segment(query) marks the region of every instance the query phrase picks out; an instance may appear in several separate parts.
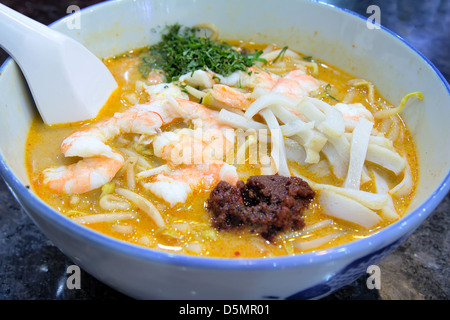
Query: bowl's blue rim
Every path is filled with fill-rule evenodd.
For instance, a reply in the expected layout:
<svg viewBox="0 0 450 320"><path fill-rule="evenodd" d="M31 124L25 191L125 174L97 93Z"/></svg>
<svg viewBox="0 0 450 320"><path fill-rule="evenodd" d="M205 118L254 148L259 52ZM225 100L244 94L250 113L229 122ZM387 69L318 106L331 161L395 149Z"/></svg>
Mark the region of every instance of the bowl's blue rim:
<svg viewBox="0 0 450 320"><path fill-rule="evenodd" d="M357 240L347 244L324 250L293 256L270 258L221 258L189 256L155 250L150 249L115 239L78 224L58 213L47 205L26 187L13 173L0 152L0 174L3 178L18 201L24 206L32 206L44 215L46 219L68 231L103 247L133 258L187 267L225 269L243 269L248 270L278 268L288 268L303 265L319 264L325 262L329 262L348 254L363 255L369 246L376 248L386 245L399 238L403 230L417 226L430 215L448 193L450 189L450 171L440 185L424 203L399 221L381 230L367 238ZM422 58L433 70L443 83L450 96L450 87L447 81L433 63L401 37L383 26L379 27L405 44ZM350 10L316 0L307 0L338 10L343 11L354 16L365 20L366 18ZM113 1L106 1L82 9L82 11L89 10L115 2ZM9 63L12 58L8 58L0 68L0 75ZM67 18L63 17L51 25ZM386 238L387 233L392 236Z"/></svg>

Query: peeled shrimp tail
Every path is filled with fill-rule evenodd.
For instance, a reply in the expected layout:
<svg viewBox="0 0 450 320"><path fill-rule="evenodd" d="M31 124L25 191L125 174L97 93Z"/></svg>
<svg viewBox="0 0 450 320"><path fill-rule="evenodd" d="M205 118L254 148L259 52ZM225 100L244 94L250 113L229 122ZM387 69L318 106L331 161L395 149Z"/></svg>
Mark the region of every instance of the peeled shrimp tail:
<svg viewBox="0 0 450 320"><path fill-rule="evenodd" d="M77 194L87 192L100 187L111 180L122 166L124 161L103 157L94 157L81 160L69 166L61 166L57 168L51 168L44 170L42 174L43 182L45 184L53 191L57 193Z"/></svg>
<svg viewBox="0 0 450 320"><path fill-rule="evenodd" d="M143 183L143 187L147 189L156 196L164 200L172 207L179 203L185 202L188 197L196 190L203 188L209 189L220 181L225 181L235 186L238 180L238 175L235 167L225 163L220 164L212 164L190 165L186 166L164 173L158 174L152 182Z"/></svg>
<svg viewBox="0 0 450 320"><path fill-rule="evenodd" d="M137 107L129 110L123 113L117 113L111 118L86 129L74 133L64 140L61 146L62 151L66 157L76 156L83 157L83 159L72 165L46 169L42 172L43 183L56 193L65 193L69 194L76 193L84 193L100 187L106 183L111 181L124 163L124 157L119 153L114 151L106 143L121 134L127 133L150 134L156 133L156 129L162 126L163 122L161 117L157 113L146 110L142 110Z"/></svg>
<svg viewBox="0 0 450 320"><path fill-rule="evenodd" d="M163 122L158 113L145 110L137 110L131 109L123 113L119 113L107 120L103 121L92 127L74 133L64 140L61 146L61 150L66 157L75 156L84 157L103 156L120 160L121 157L108 146L106 142L113 139L121 134L127 133L150 134L155 134L157 128L161 127Z"/></svg>

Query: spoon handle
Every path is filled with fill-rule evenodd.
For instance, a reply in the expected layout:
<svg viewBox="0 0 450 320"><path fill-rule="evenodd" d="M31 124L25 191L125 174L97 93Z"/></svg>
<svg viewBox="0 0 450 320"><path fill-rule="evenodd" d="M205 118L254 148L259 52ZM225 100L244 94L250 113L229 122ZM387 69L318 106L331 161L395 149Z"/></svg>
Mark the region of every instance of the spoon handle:
<svg viewBox="0 0 450 320"><path fill-rule="evenodd" d="M25 57L35 54L34 50L50 50L55 43L59 43L60 34L51 29L43 24L28 17L0 3L0 45L19 65L27 62Z"/></svg>
<svg viewBox="0 0 450 320"><path fill-rule="evenodd" d="M81 121L95 117L110 95L118 87L115 79L102 61L80 43L73 39L1 4L0 5L0 45L13 58L20 68L28 84L37 107L45 123L50 125L54 124Z"/></svg>

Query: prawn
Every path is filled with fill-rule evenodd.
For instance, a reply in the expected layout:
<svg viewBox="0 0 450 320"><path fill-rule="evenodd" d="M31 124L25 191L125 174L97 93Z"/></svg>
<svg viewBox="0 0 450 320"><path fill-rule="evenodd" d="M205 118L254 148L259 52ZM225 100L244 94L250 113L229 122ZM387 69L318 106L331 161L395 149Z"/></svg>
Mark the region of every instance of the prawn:
<svg viewBox="0 0 450 320"><path fill-rule="evenodd" d="M203 97L203 103L207 105L219 107L219 109L223 107L231 107L236 109L245 110L255 99L250 91L254 91L255 87L259 90L267 91L274 86L279 77L275 74L266 72L255 67L251 67L246 71L235 71L230 75L225 77L208 70L199 70L180 76L179 81L193 87L204 90Z"/></svg>
<svg viewBox="0 0 450 320"><path fill-rule="evenodd" d="M160 127L172 121L178 114L170 111L170 104L167 108L167 97L155 94L155 99L146 104L135 105L122 113L117 113L112 117L95 124L89 127L75 132L62 141L61 150L65 157L79 157L83 158L75 164L45 169L41 175L42 182L54 192L59 193L76 194L88 192L95 189L112 180L117 172L121 169L125 161L122 155L111 148L107 143L122 134L131 133L153 135L157 133ZM164 114L164 120L161 115Z"/></svg>
<svg viewBox="0 0 450 320"><path fill-rule="evenodd" d="M222 180L234 185L237 183L238 177L235 167L224 162L223 157L234 145L234 130L229 127L218 122L218 112L192 102L176 99L176 102L184 112L191 111L187 114L194 117L194 129L185 128L161 133L153 141L154 155L168 162L168 167L173 168L168 172L160 173L149 182L143 182L143 186L155 195L163 199L172 206L178 203L186 201L188 196L200 188L209 188Z"/></svg>
<svg viewBox="0 0 450 320"><path fill-rule="evenodd" d="M335 109L339 110L342 114L344 118L345 126L347 132L352 132L358 123L361 118L364 118L368 120L373 123L376 121L373 115L363 104L359 103L348 104L342 103L338 103L334 105Z"/></svg>
<svg viewBox="0 0 450 320"><path fill-rule="evenodd" d="M83 193L100 187L112 180L116 173L123 165L123 161L111 158L103 157L91 157L67 166L61 166L57 168L50 168L43 171L43 181L50 189L59 193L66 193L70 194L75 193Z"/></svg>
<svg viewBox="0 0 450 320"><path fill-rule="evenodd" d="M218 84L213 86L213 89L210 91L213 98L219 102L226 105L236 109L244 110L244 112L255 99L250 93L245 93L227 85Z"/></svg>
<svg viewBox="0 0 450 320"><path fill-rule="evenodd" d="M171 207L179 203L184 203L188 197L196 190L203 189L209 189L220 181L225 181L235 186L238 180L238 175L234 166L225 163L215 164L204 164L183 166L165 173L158 174L153 181L149 182L143 183L143 187L147 189L155 195L169 203Z"/></svg>
<svg viewBox="0 0 450 320"><path fill-rule="evenodd" d="M122 113L116 113L112 118L105 120L85 129L73 133L62 142L61 149L65 157L82 157L83 159L72 165L46 169L42 173L43 182L53 191L59 193L84 193L95 189L112 180L124 163L124 157L118 152L113 150L107 143L113 139L123 134L130 133L149 135L155 135L160 132L161 127L179 118L187 120L202 120L206 129L213 133L210 137L214 138L221 137L224 125L218 124L216 112L196 103L184 99L183 95L177 94L173 97L171 92L164 94L164 89L175 90L169 85L163 85L161 90L154 92L151 100L145 104L136 105ZM219 148L212 143L213 139L208 144L212 155ZM232 137L228 137L227 146L232 145Z"/></svg>
<svg viewBox="0 0 450 320"><path fill-rule="evenodd" d="M201 163L222 162L224 155L234 146L234 130L229 126L218 122L219 112L208 108L200 104L179 98L175 98L170 100L170 105L174 108L183 119L192 121L194 129L183 128L169 132L164 132L156 137L153 142L154 151L157 156L172 163L197 164Z"/></svg>
<svg viewBox="0 0 450 320"><path fill-rule="evenodd" d="M307 74L303 71L299 69L294 69L286 75L278 80L271 90L271 92L278 93L285 95L295 100L299 101L305 97L310 93L318 89L320 85L319 81L313 77Z"/></svg>
<svg viewBox="0 0 450 320"><path fill-rule="evenodd" d="M213 97L220 102L235 109L246 110L260 95L271 92L282 94L296 101L299 101L310 93L318 89L321 83L318 80L299 69L295 69L291 71L283 77L280 77L275 74L254 68L250 68L248 72L238 72L239 78L234 81L226 79L220 84L214 85L210 92ZM253 93L245 93L232 86L237 86L242 89L251 89ZM234 79L231 75L229 79Z"/></svg>
<svg viewBox="0 0 450 320"><path fill-rule="evenodd" d="M270 90L276 83L280 78L280 76L274 73L268 72L259 68L255 67L251 67L244 71L237 71L227 77L216 76L220 79L220 83L230 86L243 89L253 90L259 88L265 90Z"/></svg>
<svg viewBox="0 0 450 320"><path fill-rule="evenodd" d="M233 185L237 183L238 177L235 167L224 162L223 157L234 145L234 130L229 126L219 123L218 118L219 113L200 104L181 98L169 98L169 104L164 105L179 115L185 120L191 120L194 125L193 129L186 128L163 132L155 137L153 141L154 155L168 162L168 167L173 168L168 172L160 173L149 182L142 182L143 186L155 195L163 199L172 206L178 203L186 201L187 197L199 188L209 188L221 180L226 181ZM169 114L166 109L163 119Z"/></svg>
<svg viewBox="0 0 450 320"><path fill-rule="evenodd" d="M210 70L197 70L180 76L179 81L186 84L203 89L210 89L219 84L225 85L230 87L253 90L257 87L268 89L272 88L280 77L276 74L265 71L256 67L251 67L244 71L240 70L234 72L228 76L224 76L216 73Z"/></svg>
<svg viewBox="0 0 450 320"><path fill-rule="evenodd" d="M201 126L194 129L181 129L170 132L163 132L154 139L153 144L154 154L158 157L174 164L190 164L213 163L219 163L223 162L223 158L228 151L233 147L234 137L234 130L230 130L229 134L225 133L218 129L202 130Z"/></svg>
<svg viewBox="0 0 450 320"><path fill-rule="evenodd" d="M115 175L124 164L124 157L107 145L107 142L122 134L126 133L155 134L163 124L161 117L156 112L149 112L138 107L133 107L124 113L116 113L112 118L102 121L91 127L75 132L64 140L61 145L61 150L65 157L82 157L82 159L76 163L70 165L47 169L42 172L42 180L51 190L57 193L62 193L73 194L84 193L95 189L112 180Z"/></svg>

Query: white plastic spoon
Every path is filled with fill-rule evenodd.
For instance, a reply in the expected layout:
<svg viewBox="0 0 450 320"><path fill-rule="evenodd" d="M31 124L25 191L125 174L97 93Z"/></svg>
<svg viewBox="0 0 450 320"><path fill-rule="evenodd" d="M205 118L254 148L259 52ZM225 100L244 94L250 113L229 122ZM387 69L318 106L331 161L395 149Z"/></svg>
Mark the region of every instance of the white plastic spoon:
<svg viewBox="0 0 450 320"><path fill-rule="evenodd" d="M102 61L77 41L9 8L4 5L0 4L0 46L14 59L21 69L26 79L40 114L44 122L50 125L81 121L96 117L98 113L117 86L116 81Z"/></svg>

